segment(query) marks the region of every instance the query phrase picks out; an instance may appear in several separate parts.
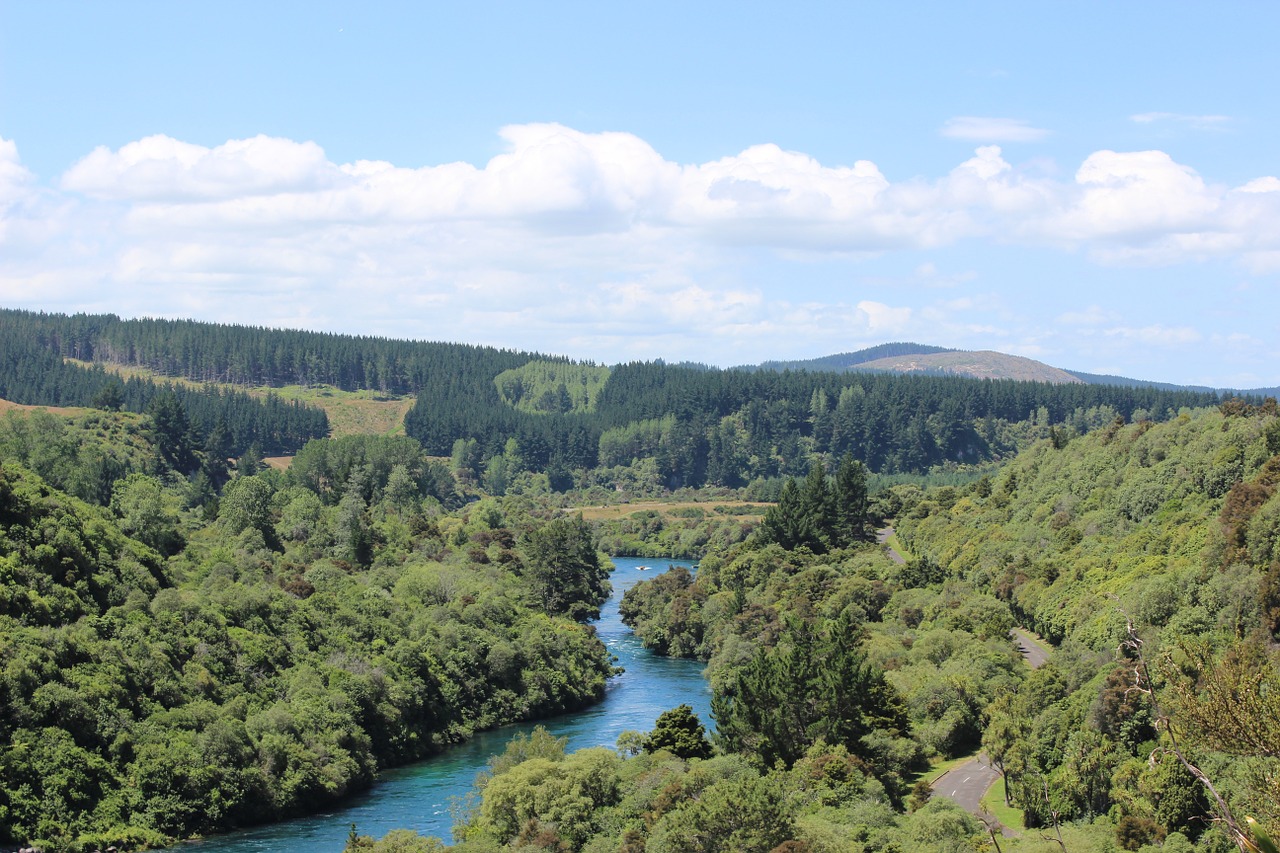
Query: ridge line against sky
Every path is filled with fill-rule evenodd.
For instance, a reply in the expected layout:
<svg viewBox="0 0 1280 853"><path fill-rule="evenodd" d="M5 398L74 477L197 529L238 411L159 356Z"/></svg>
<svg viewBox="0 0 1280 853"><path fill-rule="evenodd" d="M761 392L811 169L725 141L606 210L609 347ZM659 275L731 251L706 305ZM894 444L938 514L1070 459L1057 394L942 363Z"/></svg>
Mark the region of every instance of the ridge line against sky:
<svg viewBox="0 0 1280 853"><path fill-rule="evenodd" d="M722 365L817 357L893 340L1008 352L1091 372L1230 388L1280 385L1280 169L1271 83L1280 65L1264 36L1280 19L1269 7L1230 7L1211 17L1177 4L1030 10L1014 4L935 5L925 17L885 5L803 5L787 15L762 7L710 3L695 11L660 2L642 12L568 4L433 10L396 2L365 11L341 2L174 10L159 4L23 4L0 1L0 305L58 311L101 311L520 347L605 362L657 357Z"/></svg>

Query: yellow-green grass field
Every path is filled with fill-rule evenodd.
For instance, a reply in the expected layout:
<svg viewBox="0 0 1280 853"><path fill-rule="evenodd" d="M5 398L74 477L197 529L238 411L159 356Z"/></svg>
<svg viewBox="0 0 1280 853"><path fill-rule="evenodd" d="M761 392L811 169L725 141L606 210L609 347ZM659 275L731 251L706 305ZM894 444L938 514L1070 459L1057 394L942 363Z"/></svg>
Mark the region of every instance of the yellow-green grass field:
<svg viewBox="0 0 1280 853"><path fill-rule="evenodd" d="M319 407L327 413L333 437L361 434L368 435L392 435L403 434L404 417L412 407L416 398L412 396L384 395L373 390L345 391L329 386L313 386L291 385L275 388L261 386L248 388L220 383L209 383L221 388L235 388L264 398L271 392L283 400L299 401ZM111 363L102 363L103 368L125 379L136 377L199 388L206 384L185 379L164 376L147 369ZM90 363L70 360L86 367Z"/></svg>

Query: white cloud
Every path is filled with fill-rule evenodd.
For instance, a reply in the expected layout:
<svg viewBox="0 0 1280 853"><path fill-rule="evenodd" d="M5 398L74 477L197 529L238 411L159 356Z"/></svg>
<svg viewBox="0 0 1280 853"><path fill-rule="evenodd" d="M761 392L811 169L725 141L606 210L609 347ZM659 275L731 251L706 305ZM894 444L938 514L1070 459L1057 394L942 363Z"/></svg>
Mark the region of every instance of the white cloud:
<svg viewBox="0 0 1280 853"><path fill-rule="evenodd" d="M33 182L33 177L30 173L21 163L16 142L0 137L0 204L10 204L16 196Z"/></svg>
<svg viewBox="0 0 1280 853"><path fill-rule="evenodd" d="M22 165L15 143L0 139L0 293L7 303L57 310L110 310L125 314L197 315L212 320L284 324L298 319L323 328L527 346L565 353L575 341L645 339L640 357L687 355L724 364L785 355L765 339L845 348L850 338L930 337L929 311L869 292L820 306L804 295L769 290L756 267L945 247L968 241L994 247L1007 244L1080 250L1101 263L1166 264L1212 258L1237 259L1245 270L1269 274L1280 267L1280 179L1265 175L1233 188L1215 184L1163 152L1095 152L1070 177L1008 161L999 147L987 144L940 177L892 181L870 160L835 166L767 143L705 163L675 164L632 133L585 133L555 123L504 127L504 151L481 165L457 162L408 169L381 161L331 162L318 144L258 136L207 148L160 136L90 153L63 175L56 188L41 187ZM891 284L917 291L972 281L974 272L944 273L934 261L915 259L915 273ZM1062 320L1113 329L1113 340L1162 340L1181 333L1130 328L1084 311Z"/></svg>
<svg viewBox="0 0 1280 853"><path fill-rule="evenodd" d="M1169 155L1161 151L1126 152L1100 151L1089 156L1076 173L1076 194L1062 216L1053 226L1078 239L1109 238L1127 235L1178 234L1213 227L1212 216L1221 203L1221 192L1208 187L1194 170L1176 163Z"/></svg>
<svg viewBox="0 0 1280 853"><path fill-rule="evenodd" d="M1280 192L1280 178L1273 176L1266 176L1252 180L1238 188L1238 192L1251 193L1265 193Z"/></svg>
<svg viewBox="0 0 1280 853"><path fill-rule="evenodd" d="M1147 345L1170 346L1181 346L1202 341L1203 335L1194 328L1184 326L1172 327L1156 324L1142 327L1114 327L1106 330L1105 335Z"/></svg>
<svg viewBox="0 0 1280 853"><path fill-rule="evenodd" d="M1051 133L1046 129L1034 127L1027 121L1022 119L968 116L957 116L946 121L941 129L941 135L948 138L988 143L997 142L1034 142L1045 138Z"/></svg>
<svg viewBox="0 0 1280 853"><path fill-rule="evenodd" d="M203 200L239 198L293 191L304 192L325 188L339 177L338 171L325 159L323 150L313 142L297 143L290 140L262 136L228 142L213 149L182 142L160 134L127 144L117 151L98 147L62 176L62 188L96 197L136 200Z"/></svg>
<svg viewBox="0 0 1280 853"><path fill-rule="evenodd" d="M865 300L857 303L857 309L865 318L867 331L879 334L890 334L903 330L908 324L912 316L912 309L905 307L893 307L877 302Z"/></svg>
<svg viewBox="0 0 1280 853"><path fill-rule="evenodd" d="M1232 119L1224 115L1192 115L1167 112L1147 112L1129 116L1130 120L1137 123L1146 124L1161 122L1171 122L1188 125L1198 129L1221 129Z"/></svg>

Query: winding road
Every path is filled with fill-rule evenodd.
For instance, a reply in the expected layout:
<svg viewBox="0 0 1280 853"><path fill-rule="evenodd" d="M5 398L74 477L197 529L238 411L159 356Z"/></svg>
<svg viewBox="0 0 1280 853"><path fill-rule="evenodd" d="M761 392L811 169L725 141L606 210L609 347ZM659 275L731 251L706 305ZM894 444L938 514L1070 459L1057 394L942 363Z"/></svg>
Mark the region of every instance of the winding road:
<svg viewBox="0 0 1280 853"><path fill-rule="evenodd" d="M981 799L991 787L1000 777L999 772L992 767L985 755L979 755L945 773L932 783L934 793L952 800L962 808L975 816L982 817ZM1011 828L1001 826L1002 835L1010 836L1014 834ZM999 825L989 814L986 819Z"/></svg>
<svg viewBox="0 0 1280 853"><path fill-rule="evenodd" d="M1013 830L998 823L989 814L984 818L982 814L981 799L1001 775L993 768L985 755L979 754L940 776L931 784L934 793L952 800L970 813L999 827L1003 835L1010 837L1017 835ZM1024 628L1015 627L1008 633L1026 662L1033 669L1038 668L1048 661L1050 649ZM904 564L907 560L888 542L895 532L891 525L878 530L876 541L884 547L889 558L899 564Z"/></svg>

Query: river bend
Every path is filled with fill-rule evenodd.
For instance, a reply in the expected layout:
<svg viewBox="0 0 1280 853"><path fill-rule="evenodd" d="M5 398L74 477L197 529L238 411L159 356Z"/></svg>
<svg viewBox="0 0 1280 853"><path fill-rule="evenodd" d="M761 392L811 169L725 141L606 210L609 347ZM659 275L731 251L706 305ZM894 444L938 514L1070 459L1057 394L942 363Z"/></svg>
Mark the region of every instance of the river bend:
<svg viewBox="0 0 1280 853"><path fill-rule="evenodd" d="M535 723L509 725L483 734L426 761L384 772L370 789L346 800L339 806L323 813L187 843L169 849L177 853L340 853L353 822L361 834L379 837L392 829L404 828L450 840L452 823L449 803L468 792L476 775L515 733L531 731ZM612 747L623 730L650 731L659 714L682 703L690 704L710 730L710 691L699 662L658 657L645 649L618 616L618 604L627 588L671 565L692 566L691 562L614 557L613 595L603 607L595 629L626 672L610 680L603 702L585 710L541 721L555 736L567 736L569 750L595 746ZM653 566L650 571L638 571L641 565Z"/></svg>

